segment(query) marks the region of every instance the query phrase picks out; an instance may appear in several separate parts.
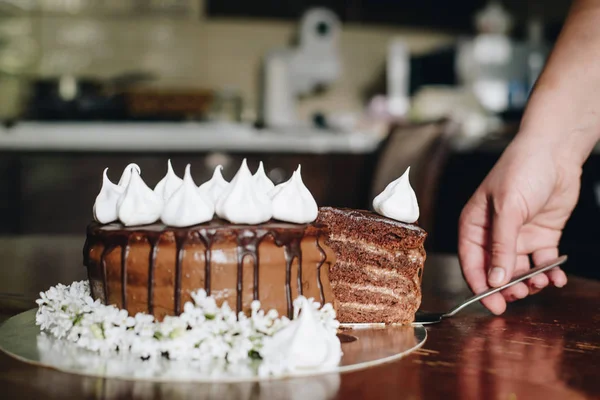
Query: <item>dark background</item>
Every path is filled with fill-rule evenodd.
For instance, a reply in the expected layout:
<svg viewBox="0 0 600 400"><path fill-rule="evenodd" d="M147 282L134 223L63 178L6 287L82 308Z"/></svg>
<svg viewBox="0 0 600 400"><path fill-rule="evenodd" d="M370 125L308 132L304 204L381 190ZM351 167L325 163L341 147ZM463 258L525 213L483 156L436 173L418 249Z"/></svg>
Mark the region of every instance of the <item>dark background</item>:
<svg viewBox="0 0 600 400"><path fill-rule="evenodd" d="M325 6L335 11L344 22L354 22L424 28L432 28L459 33L470 33L474 32L473 15L487 4L489 0L292 0L206 0L207 13L209 17L244 17L288 19L298 20L303 11L313 6ZM524 22L532 16L540 17L546 23L548 37L556 37L572 0L502 0L502 4L516 19L515 23ZM517 30L515 35L520 35L524 32Z"/></svg>

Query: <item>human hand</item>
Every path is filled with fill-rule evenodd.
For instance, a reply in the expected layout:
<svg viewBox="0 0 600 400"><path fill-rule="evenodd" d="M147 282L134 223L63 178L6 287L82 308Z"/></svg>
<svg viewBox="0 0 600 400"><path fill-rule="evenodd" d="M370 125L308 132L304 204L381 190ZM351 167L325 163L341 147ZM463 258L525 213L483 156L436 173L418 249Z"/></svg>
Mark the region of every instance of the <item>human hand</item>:
<svg viewBox="0 0 600 400"><path fill-rule="evenodd" d="M558 257L558 245L562 231L577 202L580 188L581 165L567 156L562 156L543 144L531 142L525 137L517 136L463 209L459 223L459 256L464 276L472 291L477 294L491 287L497 287L507 282L514 276L530 268L529 254L535 265ZM544 274L540 274L481 301L495 315L505 312L507 301L513 301L538 292L550 283L560 288L567 283L566 275L557 267Z"/></svg>

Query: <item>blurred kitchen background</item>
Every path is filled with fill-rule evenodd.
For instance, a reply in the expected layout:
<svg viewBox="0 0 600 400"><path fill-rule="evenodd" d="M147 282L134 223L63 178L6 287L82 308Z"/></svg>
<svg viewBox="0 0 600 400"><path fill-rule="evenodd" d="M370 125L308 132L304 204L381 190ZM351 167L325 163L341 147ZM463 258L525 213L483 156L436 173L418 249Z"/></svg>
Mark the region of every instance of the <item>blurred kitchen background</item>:
<svg viewBox="0 0 600 400"><path fill-rule="evenodd" d="M100 184L103 167L109 166L109 177L117 181L124 166L132 161L141 165L145 181L153 187L164 174L169 157L179 175L190 161L197 185L208 179L216 165L223 164L225 177L230 180L244 157L253 169L263 159L269 176L277 183L287 179L300 162L304 180L319 204L369 209L372 197L411 165L411 181L421 205L420 224L429 231L428 251L456 253L457 221L463 205L490 169L516 130L529 94L560 31L571 0L403 0L0 0L0 234L84 234ZM592 250L599 237L600 169L596 151L584 168L581 201L566 229L561 247L579 266L592 265ZM576 272L598 277L597 267Z"/></svg>

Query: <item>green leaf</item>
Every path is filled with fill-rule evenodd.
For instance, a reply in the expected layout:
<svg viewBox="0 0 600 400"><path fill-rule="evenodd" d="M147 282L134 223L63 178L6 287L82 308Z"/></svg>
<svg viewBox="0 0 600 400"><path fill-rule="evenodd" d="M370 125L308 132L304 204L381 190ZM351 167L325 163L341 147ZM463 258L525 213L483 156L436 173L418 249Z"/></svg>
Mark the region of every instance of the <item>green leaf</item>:
<svg viewBox="0 0 600 400"><path fill-rule="evenodd" d="M78 325L81 321L83 318L83 313L76 315L73 320L73 325Z"/></svg>
<svg viewBox="0 0 600 400"><path fill-rule="evenodd" d="M259 352L253 349L248 352L249 359L250 358L254 360L261 360L262 358Z"/></svg>

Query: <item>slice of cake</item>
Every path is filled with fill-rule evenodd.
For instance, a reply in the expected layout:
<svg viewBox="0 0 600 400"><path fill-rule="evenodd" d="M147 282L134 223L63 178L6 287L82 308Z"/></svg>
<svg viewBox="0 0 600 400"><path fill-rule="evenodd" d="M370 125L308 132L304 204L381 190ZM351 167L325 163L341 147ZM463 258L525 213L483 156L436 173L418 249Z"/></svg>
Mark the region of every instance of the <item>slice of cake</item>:
<svg viewBox="0 0 600 400"><path fill-rule="evenodd" d="M424 250L424 242L427 235L425 231L414 223L418 217L418 207L414 193L408 182L408 171L401 178L390 184L383 193L374 200L374 208L383 215L367 211L326 207L320 209L317 221L329 229L329 239L327 243L336 253L336 261L330 271L330 280L334 294L338 302L338 320L342 323L398 323L403 324L412 322L421 301L421 281L426 254ZM384 216L391 215L394 219Z"/></svg>
<svg viewBox="0 0 600 400"><path fill-rule="evenodd" d="M342 323L411 323L421 301L421 279L426 256L423 245L427 233L417 226L403 223L366 211L325 207L320 209L318 221L328 227L329 231L328 245L336 252L337 260L331 269L329 277L335 297L338 301L338 320Z"/></svg>

